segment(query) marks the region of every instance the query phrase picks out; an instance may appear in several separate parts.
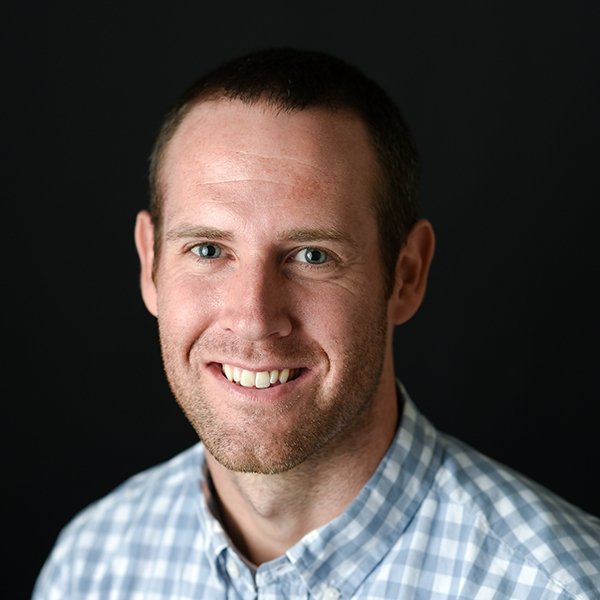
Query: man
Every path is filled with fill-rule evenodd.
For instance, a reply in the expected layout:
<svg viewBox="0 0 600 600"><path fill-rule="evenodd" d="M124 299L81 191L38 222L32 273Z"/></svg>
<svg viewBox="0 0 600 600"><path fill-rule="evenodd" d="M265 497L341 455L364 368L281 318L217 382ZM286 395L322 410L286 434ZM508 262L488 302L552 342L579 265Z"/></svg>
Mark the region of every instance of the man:
<svg viewBox="0 0 600 600"><path fill-rule="evenodd" d="M34 599L363 598L600 598L600 521L466 446L436 431L418 411L393 371L392 330L414 316L424 296L435 243L431 224L418 216L418 160L412 139L396 107L378 86L354 68L326 54L283 48L257 52L223 64L191 87L164 120L151 160L151 210L139 212L135 230L144 303L157 320L165 369L173 394L202 441L168 462L136 476L77 516L63 531L36 584Z"/></svg>

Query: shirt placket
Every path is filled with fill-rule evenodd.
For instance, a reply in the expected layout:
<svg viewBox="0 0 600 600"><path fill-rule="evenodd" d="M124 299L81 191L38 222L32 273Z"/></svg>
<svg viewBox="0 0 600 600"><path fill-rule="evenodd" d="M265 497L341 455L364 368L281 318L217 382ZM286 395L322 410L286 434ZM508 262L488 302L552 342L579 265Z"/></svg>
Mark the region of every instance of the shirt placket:
<svg viewBox="0 0 600 600"><path fill-rule="evenodd" d="M225 585L228 600L254 600L258 597L252 571L235 552L228 549L221 554L221 565L226 581Z"/></svg>
<svg viewBox="0 0 600 600"><path fill-rule="evenodd" d="M260 566L257 571L255 579L258 600L280 600L284 598L287 600L305 600L309 598L306 586L295 566L291 564L287 557L281 558Z"/></svg>

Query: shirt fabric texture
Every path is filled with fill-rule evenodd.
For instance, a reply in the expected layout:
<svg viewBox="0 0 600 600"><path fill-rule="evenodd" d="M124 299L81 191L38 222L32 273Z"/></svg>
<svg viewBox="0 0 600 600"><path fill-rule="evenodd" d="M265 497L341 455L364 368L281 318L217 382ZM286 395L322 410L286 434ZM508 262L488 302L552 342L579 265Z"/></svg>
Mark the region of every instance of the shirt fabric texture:
<svg viewBox="0 0 600 600"><path fill-rule="evenodd" d="M134 476L106 496L85 509L64 528L37 579L31 600L173 600L224 599L297 600L486 599L534 600L600 599L600 521L530 480L436 429L418 410L400 384L403 406L401 423L391 445L377 469L356 498L339 517L306 535L283 555L252 570L235 550L201 490L206 486L203 445L199 443L166 462Z"/></svg>

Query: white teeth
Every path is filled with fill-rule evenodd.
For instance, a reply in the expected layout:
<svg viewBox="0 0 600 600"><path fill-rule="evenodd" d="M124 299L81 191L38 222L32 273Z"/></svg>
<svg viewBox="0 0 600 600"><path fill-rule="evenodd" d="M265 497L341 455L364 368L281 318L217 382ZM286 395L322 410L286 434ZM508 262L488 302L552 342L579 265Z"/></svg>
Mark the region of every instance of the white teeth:
<svg viewBox="0 0 600 600"><path fill-rule="evenodd" d="M241 377L239 383L244 387L255 387L255 375L252 371L242 370L241 373Z"/></svg>
<svg viewBox="0 0 600 600"><path fill-rule="evenodd" d="M226 364L222 364L222 372L228 380L240 384L241 386L249 388L254 387L261 389L267 388L276 383L285 383L289 380L293 370L287 369L255 372L243 369Z"/></svg>
<svg viewBox="0 0 600 600"><path fill-rule="evenodd" d="M229 381L233 381L233 368L229 365L224 364L222 367L223 372Z"/></svg>
<svg viewBox="0 0 600 600"><path fill-rule="evenodd" d="M256 388L268 388L270 385L270 373L267 371L264 371L256 373L255 384Z"/></svg>
<svg viewBox="0 0 600 600"><path fill-rule="evenodd" d="M286 383L289 377L290 373L289 369L284 369L280 372L279 377L279 382L283 384L284 383Z"/></svg>
<svg viewBox="0 0 600 600"><path fill-rule="evenodd" d="M237 367L233 367L233 380L237 383L239 383L241 378L241 370Z"/></svg>

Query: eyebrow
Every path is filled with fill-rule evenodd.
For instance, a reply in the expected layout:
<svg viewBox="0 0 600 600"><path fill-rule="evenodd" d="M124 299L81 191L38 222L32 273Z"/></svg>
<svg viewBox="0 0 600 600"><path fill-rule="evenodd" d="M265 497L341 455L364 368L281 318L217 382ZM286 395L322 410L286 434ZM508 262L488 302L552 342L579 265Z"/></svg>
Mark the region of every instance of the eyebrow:
<svg viewBox="0 0 600 600"><path fill-rule="evenodd" d="M348 235L336 228L291 228L281 232L276 236L279 242L292 241L302 243L307 243L321 241L332 241L344 243L355 247L357 244L355 240ZM185 225L166 232L166 239L169 241L175 241L181 239L188 239L201 238L220 241L230 241L234 239L233 233L228 231L206 226L190 226Z"/></svg>
<svg viewBox="0 0 600 600"><path fill-rule="evenodd" d="M336 228L295 228L282 231L277 238L282 241L293 241L302 243L320 241L333 241L346 243L354 246L355 242L352 238L343 232Z"/></svg>
<svg viewBox="0 0 600 600"><path fill-rule="evenodd" d="M217 240L230 241L234 238L233 233L212 227L196 226L188 226L184 225L184 226L171 230L166 233L166 239L169 241L175 241L179 239L202 238Z"/></svg>

